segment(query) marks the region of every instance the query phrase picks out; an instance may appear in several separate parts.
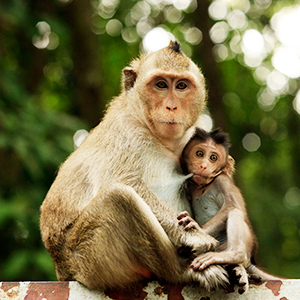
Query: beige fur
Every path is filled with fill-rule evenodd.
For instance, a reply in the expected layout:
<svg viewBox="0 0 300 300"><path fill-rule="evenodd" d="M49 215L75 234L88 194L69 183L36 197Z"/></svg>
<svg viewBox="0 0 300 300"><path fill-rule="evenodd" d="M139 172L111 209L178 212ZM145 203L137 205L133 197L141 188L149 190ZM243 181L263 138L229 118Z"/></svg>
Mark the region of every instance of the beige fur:
<svg viewBox="0 0 300 300"><path fill-rule="evenodd" d="M176 245L185 244L202 253L215 248L217 242L201 229L187 232L177 222L177 213L184 208L190 210L189 202L185 198L180 186L186 178L179 174L179 155L183 146L182 141L187 140L205 103L206 95L203 76L198 68L183 53L172 50L172 45L156 53L141 58L132 62L131 66L124 69L124 91L112 101L102 122L94 128L79 148L73 152L62 166L41 207L41 215L40 224L43 242L53 258L58 280L76 280L94 289L125 287L142 279L150 272L159 278L174 283L181 283L195 281L208 289L222 285L227 283L226 272L219 266L211 266L203 272L196 272L190 269L188 261L177 254ZM155 84L159 77L173 83L165 90L159 90ZM188 89L180 91L176 85L177 80L185 80ZM176 186L167 192L156 196L166 185L170 187L173 182ZM168 107L172 104L177 106L172 112Z"/></svg>

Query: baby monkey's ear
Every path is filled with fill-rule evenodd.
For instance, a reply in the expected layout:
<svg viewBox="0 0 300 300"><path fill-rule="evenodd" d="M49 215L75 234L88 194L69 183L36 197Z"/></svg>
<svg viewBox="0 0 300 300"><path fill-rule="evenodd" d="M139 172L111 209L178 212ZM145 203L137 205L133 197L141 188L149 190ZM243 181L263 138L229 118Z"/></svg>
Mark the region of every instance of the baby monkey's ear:
<svg viewBox="0 0 300 300"><path fill-rule="evenodd" d="M235 171L235 161L232 156L228 155L227 162L227 163L223 171L223 172L231 178L233 174Z"/></svg>

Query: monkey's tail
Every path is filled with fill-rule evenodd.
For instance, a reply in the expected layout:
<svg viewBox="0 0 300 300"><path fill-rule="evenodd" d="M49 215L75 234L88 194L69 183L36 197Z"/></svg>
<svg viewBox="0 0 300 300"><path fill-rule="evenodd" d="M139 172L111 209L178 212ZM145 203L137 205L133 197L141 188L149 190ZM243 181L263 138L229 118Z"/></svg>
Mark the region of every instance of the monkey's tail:
<svg viewBox="0 0 300 300"><path fill-rule="evenodd" d="M250 277L259 278L260 281L274 280L278 281L284 279L270 274L264 271L258 267L252 264L251 264L246 268L248 273Z"/></svg>

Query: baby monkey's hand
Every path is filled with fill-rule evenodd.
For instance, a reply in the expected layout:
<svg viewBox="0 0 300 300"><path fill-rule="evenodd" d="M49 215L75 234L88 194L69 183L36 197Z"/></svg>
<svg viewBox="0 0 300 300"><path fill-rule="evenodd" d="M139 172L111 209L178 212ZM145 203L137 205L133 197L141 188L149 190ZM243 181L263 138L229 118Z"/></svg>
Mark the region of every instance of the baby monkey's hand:
<svg viewBox="0 0 300 300"><path fill-rule="evenodd" d="M201 228L199 224L192 218L191 217L187 211L183 211L177 215L178 223L179 225L183 225L185 230L196 229L201 230Z"/></svg>

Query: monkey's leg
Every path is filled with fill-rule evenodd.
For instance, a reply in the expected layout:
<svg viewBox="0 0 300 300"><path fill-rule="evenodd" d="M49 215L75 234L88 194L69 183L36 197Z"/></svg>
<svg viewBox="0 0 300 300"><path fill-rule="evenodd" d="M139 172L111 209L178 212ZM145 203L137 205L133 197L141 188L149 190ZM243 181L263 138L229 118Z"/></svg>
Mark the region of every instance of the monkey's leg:
<svg viewBox="0 0 300 300"><path fill-rule="evenodd" d="M233 209L228 213L227 228L227 246L225 250L220 252L208 252L200 255L193 260L191 267L195 270L203 270L209 266L216 264L221 264L240 265L234 269L234 270L238 278L238 282L240 287L239 291L243 292L248 289L249 282L248 281L248 277L246 274L245 267L249 264L250 260L252 245L252 235L250 229L248 225L245 221L243 213L238 209Z"/></svg>
<svg viewBox="0 0 300 300"><path fill-rule="evenodd" d="M217 241L209 235L199 226L196 228L190 228L189 230L185 230L184 226L179 225L176 212L173 210L163 201L156 199L156 201L150 201L149 205L165 231L179 251L183 249L191 249L187 251L192 251L193 256L209 251L213 251L217 245ZM184 259L179 257L181 268L179 283L197 282L208 290L219 287L224 286L228 284L227 272L220 266L210 266L201 272L195 271L190 268L190 256L189 259ZM147 199L152 198L144 188L144 197ZM141 185L137 190L142 190Z"/></svg>
<svg viewBox="0 0 300 300"><path fill-rule="evenodd" d="M238 209L233 209L228 213L227 228L227 246L226 250L219 252L208 252L195 258L192 264L192 268L202 270L212 264L242 264L245 266L249 265L251 255L252 245L252 235L249 227L245 220L242 212Z"/></svg>
<svg viewBox="0 0 300 300"><path fill-rule="evenodd" d="M66 242L66 247L71 250L69 254L73 259L74 264L72 277L78 281L93 289L123 287L147 277L153 272L158 278L173 282L179 282L180 274L180 266L176 250L149 207L136 193L133 189L125 185L114 184L103 190L89 203L75 223Z"/></svg>
<svg viewBox="0 0 300 300"><path fill-rule="evenodd" d="M226 283L227 279L225 270L219 266L211 266L203 272L196 272L189 267L189 261L182 260L177 254L175 246L170 240L150 209L131 187L120 184L114 184L99 193L85 208L65 237L63 260L57 266L57 272L59 280L76 280L93 289L101 289L121 287L125 287L147 277L152 273L158 277L171 283L185 283L195 281L208 289L218 287Z"/></svg>

